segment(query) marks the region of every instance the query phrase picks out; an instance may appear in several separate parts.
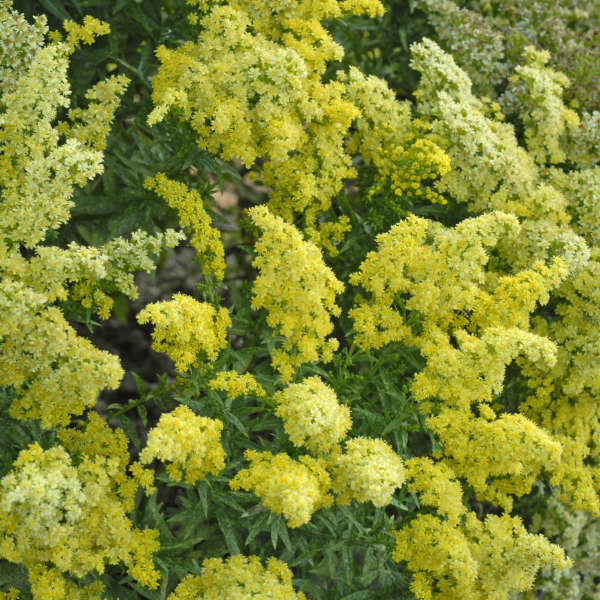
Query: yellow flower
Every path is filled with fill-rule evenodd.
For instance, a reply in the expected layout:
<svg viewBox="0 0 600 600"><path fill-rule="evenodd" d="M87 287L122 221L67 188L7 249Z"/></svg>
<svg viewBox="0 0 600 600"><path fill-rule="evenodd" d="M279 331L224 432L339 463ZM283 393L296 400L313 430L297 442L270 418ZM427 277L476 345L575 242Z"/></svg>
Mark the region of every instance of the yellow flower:
<svg viewBox="0 0 600 600"><path fill-rule="evenodd" d="M344 288L324 262L320 250L312 243L304 240L296 228L270 213L266 206L256 206L248 211L254 224L262 230L262 235L256 243L255 250L257 255L253 263L259 272L253 286L252 308L256 310L262 308L268 310L267 323L284 337L282 347L272 352L272 365L280 372L282 380L286 382L290 380L296 368L305 363L319 360L329 362L338 345L337 339L326 337L334 330L330 315L339 316L340 309L335 303L335 298Z"/></svg>
<svg viewBox="0 0 600 600"><path fill-rule="evenodd" d="M202 572L201 576L187 575L169 596L167 600L231 600L235 598L241 600L259 597L263 600L307 600L303 593L294 591L292 585L292 574L285 563L273 557L267 558L266 567L262 565L259 557L255 556L232 555L226 559L214 558L205 559L202 564Z"/></svg>
<svg viewBox="0 0 600 600"><path fill-rule="evenodd" d="M332 483L322 461L308 456L303 456L296 461L284 453L276 454L247 450L244 455L251 463L249 468L241 470L229 483L232 490L242 489L254 492L271 512L284 515L289 527L298 527L308 522L315 511L322 507L330 507L334 499L327 493Z"/></svg>
<svg viewBox="0 0 600 600"><path fill-rule="evenodd" d="M155 458L168 463L167 472L172 480L192 484L202 479L209 473L217 474L225 467L225 454L220 443L220 434L224 425L219 420L198 416L188 407L181 405L171 412L161 415L157 425L149 431L146 445L139 455L140 464L148 464Z"/></svg>
<svg viewBox="0 0 600 600"><path fill-rule="evenodd" d="M199 364L199 354L203 352L209 362L214 362L223 348L227 345L227 328L232 325L227 308L216 309L208 303L201 303L187 295L176 293L170 301L158 302L147 305L136 317L140 324L150 323L154 325L152 348L158 352L166 352L174 362L177 370L183 373L190 365Z"/></svg>
<svg viewBox="0 0 600 600"><path fill-rule="evenodd" d="M277 403L276 414L284 420L284 428L290 439L297 446L304 446L314 454L324 454L331 451L345 436L351 425L350 409L346 406L340 405L333 389L327 386L319 377L315 376L304 379L301 383L288 385L285 389L275 394L274 399Z"/></svg>
<svg viewBox="0 0 600 600"><path fill-rule="evenodd" d="M345 451L341 453L334 453L328 460L328 468L331 473L333 490L336 494L336 501L340 504L348 504L352 499L361 502L372 502L376 507L386 506L391 502L395 490L403 485L405 478L405 471L402 459L394 451L385 440L373 438L357 437L345 442Z"/></svg>

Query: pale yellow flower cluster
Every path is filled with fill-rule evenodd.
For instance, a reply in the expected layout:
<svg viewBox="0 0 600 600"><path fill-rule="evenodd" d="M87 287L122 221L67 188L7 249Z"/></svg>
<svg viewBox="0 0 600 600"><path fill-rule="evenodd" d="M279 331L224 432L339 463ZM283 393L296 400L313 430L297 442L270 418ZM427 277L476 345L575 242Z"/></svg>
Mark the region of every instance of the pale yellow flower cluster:
<svg viewBox="0 0 600 600"><path fill-rule="evenodd" d="M328 466L330 470L332 479L332 489L337 495L336 500L340 505L348 504L352 499L361 502L371 502L378 507L389 505L396 488L401 487L405 480L405 472L402 460L385 440L376 438L356 437L345 442L344 452L333 454L329 460Z"/></svg>
<svg viewBox="0 0 600 600"><path fill-rule="evenodd" d="M141 452L139 459L141 464L147 464L156 459L168 463L166 469L170 478L175 481L183 481L192 484L202 479L209 473L217 475L225 467L225 454L220 443L220 435L224 425L221 421L196 415L189 407L181 405L171 412L162 414L156 426L149 431L146 445Z"/></svg>
<svg viewBox="0 0 600 600"><path fill-rule="evenodd" d="M525 64L515 68L516 75L511 78L511 82L519 92L515 94L519 101L519 111L524 127L525 140L529 154L541 165L549 163L556 164L564 162L567 158L564 148L564 141L570 131L579 128L580 122L577 113L565 106L562 100L563 90L571 83L565 75L546 66L551 54L545 51L538 51L532 46L527 46L523 53Z"/></svg>
<svg viewBox="0 0 600 600"><path fill-rule="evenodd" d="M284 382L288 382L298 367L307 362L317 361L328 362L339 345L336 338L326 338L333 330L331 315L338 316L341 310L335 303L335 296L342 292L344 287L324 261L319 248L309 241L305 241L298 230L270 212L266 206L256 206L249 210L250 218L262 233L255 246L256 257L253 264L259 272L253 286L252 308L256 310L263 308L267 310L267 324L284 337L283 345L271 353L273 367L278 370Z"/></svg>
<svg viewBox="0 0 600 600"><path fill-rule="evenodd" d="M171 231L153 237L139 232L128 241L117 239L99 248L85 248L73 243L66 249L39 244L54 230L69 220L74 185L83 185L102 170L102 147L120 97L127 83L127 78L117 77L100 83L89 91L90 106L84 111L74 109L70 114L73 120L60 126L54 124L59 110L68 107L70 90L67 77L69 47L58 42L43 46L43 36L47 31L43 18L30 25L4 1L0 7L3 38L2 68L7 77L1 88L0 141L0 193L1 201L0 238L0 305L3 313L0 322L0 385L11 387L17 392L10 411L14 417L40 419L44 428L67 423L95 401L100 390L117 386L123 374L117 358L95 348L69 326L55 302L71 299L107 318L113 305L108 293L118 290L134 298L136 293L132 272L138 269L150 270L155 267L147 255L158 253L163 247L176 245L180 237ZM90 41L98 32L90 31ZM22 246L32 251L21 253Z"/></svg>
<svg viewBox="0 0 600 600"><path fill-rule="evenodd" d="M88 102L88 108L71 108L68 112L69 121L58 124L61 134L78 140L89 147L102 152L106 146L106 140L109 132L113 114L118 106L120 95L125 88L129 81L124 75L110 77L101 81L86 91L85 98Z"/></svg>
<svg viewBox="0 0 600 600"><path fill-rule="evenodd" d="M226 392L230 398L234 399L241 396L249 396L264 397L266 393L263 387L256 380L252 374L248 373L240 374L235 371L219 371L209 383L209 387L214 390Z"/></svg>
<svg viewBox="0 0 600 600"><path fill-rule="evenodd" d="M177 211L181 226L190 232L190 244L196 251L203 270L204 274L213 274L217 280L221 281L224 275L225 267L224 249L217 229L211 226L211 219L204 207L202 199L196 190L190 189L182 183L168 179L164 174L160 173L145 180L144 187L154 191L167 202L169 206Z"/></svg>
<svg viewBox="0 0 600 600"><path fill-rule="evenodd" d="M265 507L277 514L282 514L286 519L289 527L298 527L308 522L315 511L322 507L332 506L333 498L328 492L331 486L330 477L326 470L324 461L305 455L296 460L285 453L276 454L247 450L244 455L251 464L248 468L239 471L229 483L232 490L242 489L254 492L261 500Z"/></svg>
<svg viewBox="0 0 600 600"><path fill-rule="evenodd" d="M350 409L346 406L339 404L335 391L324 383L318 375L304 379L301 383L288 385L285 389L275 394L274 399L277 404L275 412L284 422L284 428L290 439L297 446L304 446L312 453L318 455L330 452L344 439L351 425Z"/></svg>
<svg viewBox="0 0 600 600"><path fill-rule="evenodd" d="M45 16L35 16L33 23L29 23L23 15L12 9L12 0L0 0L0 40L7 41L2 44L0 55L0 93L5 93L12 90L18 78L27 68L30 62L44 44L44 40L47 29L47 20Z"/></svg>
<svg viewBox="0 0 600 600"><path fill-rule="evenodd" d="M189 575L182 580L173 593L168 596L168 600L251 600L257 598L264 600L307 600L303 592L295 592L292 586L292 574L285 563L273 557L267 558L266 567L262 565L260 558L256 556L245 556L237 554L224 559L214 558L205 559L202 564L202 572L201 576Z"/></svg>
<svg viewBox="0 0 600 600"><path fill-rule="evenodd" d="M13 562L20 563L35 570L45 563L79 578L91 572L104 573L105 565L123 563L134 578L150 588L156 587L159 576L152 563L152 555L158 548L157 531L133 529L115 484L120 468L118 457L94 456L83 455L81 462L75 466L64 448L56 446L44 451L37 443L20 452L11 472L0 481L0 557Z"/></svg>
<svg viewBox="0 0 600 600"><path fill-rule="evenodd" d="M593 517L586 511L573 511L557 499L555 490L547 500L543 513L533 515L532 530L543 534L564 548L573 563L569 569L545 568L539 574L536 589L542 593L545 600L580 600L586 598L594 598L600 591L600 583L598 579L598 566L600 562L600 519Z"/></svg>
<svg viewBox="0 0 600 600"><path fill-rule="evenodd" d="M199 364L201 352L209 362L214 362L223 348L227 346L227 329L232 325L227 308L215 309L210 303L201 303L187 295L176 292L171 300L149 304L136 316L140 324L151 323L154 327L152 348L158 352L165 352L173 361L178 372L184 372L190 365Z"/></svg>

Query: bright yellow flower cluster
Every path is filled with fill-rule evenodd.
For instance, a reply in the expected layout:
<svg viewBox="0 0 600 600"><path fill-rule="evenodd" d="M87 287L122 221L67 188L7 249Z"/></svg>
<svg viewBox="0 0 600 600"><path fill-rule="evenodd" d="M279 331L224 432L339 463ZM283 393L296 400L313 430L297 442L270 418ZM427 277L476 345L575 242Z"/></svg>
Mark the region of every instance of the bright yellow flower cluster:
<svg viewBox="0 0 600 600"><path fill-rule="evenodd" d="M346 435L351 426L350 408L339 404L335 391L324 383L319 376L306 378L300 383L288 385L284 390L277 392L274 396L277 406L275 413L284 420L284 428L290 439L297 446L304 446L313 454L325 454L332 451Z"/></svg>
<svg viewBox="0 0 600 600"><path fill-rule="evenodd" d="M288 382L297 368L304 363L318 360L329 362L339 343L335 338L327 338L334 328L329 315L338 316L340 311L335 302L336 295L342 292L344 287L324 262L319 248L312 243L303 239L301 233L292 225L287 224L283 219L274 215L264 206L256 206L249 210L250 219L263 232L255 246L256 257L253 264L259 272L253 286L252 309L264 308L268 311L267 324L284 337L282 347L271 352L273 367L278 370L284 382Z"/></svg>
<svg viewBox="0 0 600 600"><path fill-rule="evenodd" d="M106 564L124 563L131 575L142 584L152 588L156 587L159 575L153 568L152 555L158 548L155 531L133 529L114 484L120 470L119 457L91 456L83 455L81 462L75 466L64 448L56 446L44 451L39 445L33 444L20 453L11 470L0 482L0 556L12 562L21 563L31 569L46 562L78 578L92 572L103 573Z"/></svg>
<svg viewBox="0 0 600 600"><path fill-rule="evenodd" d="M521 414L505 414L490 420L478 417L467 411L446 409L427 420L428 425L437 435L444 448L445 461L452 469L456 475L465 479L480 497L492 502L508 511L512 510L513 498L529 493L534 483L543 471L556 472L561 458L562 447L559 441Z"/></svg>
<svg viewBox="0 0 600 600"><path fill-rule="evenodd" d="M435 463L428 457L412 457L405 462L408 489L413 493L419 495L419 500L421 505L435 508L439 514L445 516L448 522L453 525L457 525L461 517L465 514L466 510L462 500L462 488L453 471L445 464L440 462Z"/></svg>
<svg viewBox="0 0 600 600"><path fill-rule="evenodd" d="M540 535L529 534L518 517L488 515L483 523L473 513L469 513L462 525L458 527L429 514L420 514L400 531L395 532L396 546L393 556L394 560L406 562L413 575L410 587L418 600L442 600L450 598L460 598L466 600L504 600L512 594L530 589L541 566L563 568L569 565L562 550Z"/></svg>
<svg viewBox="0 0 600 600"><path fill-rule="evenodd" d="M99 20L91 15L85 15L82 26L71 20L67 20L63 22L63 28L67 34L66 43L72 52L82 43L87 44L92 44L97 36L110 33L110 28L108 24Z"/></svg>
<svg viewBox="0 0 600 600"><path fill-rule="evenodd" d="M146 465L155 459L170 463L165 467L171 480L192 484L202 479L209 473L217 474L225 467L225 454L220 443L220 435L224 424L219 420L198 416L186 406L181 405L169 413L162 414L156 426L149 431L146 445L140 453L139 462Z"/></svg>
<svg viewBox="0 0 600 600"><path fill-rule="evenodd" d="M219 371L209 383L210 389L226 392L230 398L234 399L241 396L250 396L263 397L267 394L261 384L257 382L253 375L249 373L240 374L235 371Z"/></svg>
<svg viewBox="0 0 600 600"><path fill-rule="evenodd" d="M398 532L394 532L396 544L392 557L397 562L406 562L412 574L411 590L418 600L441 600L447 598L473 598L472 588L477 572L477 565L470 553L468 543L459 529L433 515L421 514Z"/></svg>
<svg viewBox="0 0 600 600"><path fill-rule="evenodd" d="M202 576L187 575L172 593L168 596L168 600L249 600L256 598L263 600L307 600L303 592L295 592L292 586L292 574L285 563L273 557L268 558L264 567L257 556L232 555L226 559L213 558L205 559L202 564Z"/></svg>
<svg viewBox="0 0 600 600"><path fill-rule="evenodd" d="M190 232L190 243L196 251L205 275L212 273L219 282L223 279L225 268L224 250L218 230L212 227L210 217L204 207L202 199L197 191L189 188L182 183L168 179L164 174L160 173L153 177L145 179L144 188L154 191L167 202L169 206L177 211L181 226Z"/></svg>
<svg viewBox="0 0 600 600"><path fill-rule="evenodd" d="M271 512L284 515L289 527L298 527L308 522L315 511L322 507L330 507L333 502L332 496L327 493L331 486L331 481L322 459L316 459L306 455L295 460L285 453L276 454L247 450L244 455L251 464L249 468L239 471L229 483L232 490L242 489L254 492Z"/></svg>
<svg viewBox="0 0 600 600"><path fill-rule="evenodd" d="M30 568L28 573L32 596L34 600L103 600L103 588L102 583L98 581L88 585L80 585L64 577L62 573L57 569L39 564Z"/></svg>
<svg viewBox="0 0 600 600"><path fill-rule="evenodd" d="M332 489L337 495L336 502L343 505L353 500L360 502L371 502L378 508L389 504L396 489L402 486L405 480L405 472L402 460L385 440L376 438L356 437L345 442L344 452L339 452L331 456L328 462L332 480Z"/></svg>
<svg viewBox="0 0 600 600"><path fill-rule="evenodd" d="M186 294L176 293L170 301L157 302L147 305L136 317L140 324L152 323L154 327L152 348L158 352L165 352L173 361L178 372L184 372L190 365L199 364L199 354L204 353L208 361L213 362L217 359L220 352L227 344L227 329L232 325L227 308L215 309L211 304L199 302Z"/></svg>
<svg viewBox="0 0 600 600"><path fill-rule="evenodd" d="M558 258L549 266L537 262L529 269L510 275L500 275L487 268L490 250L502 239L512 239L520 231L516 217L498 212L492 212L481 216L464 220L452 229L412 216L394 226L388 233L378 236L378 250L369 253L357 272L351 276L351 283L362 285L372 296L351 310L358 343L364 347L378 347L393 340L418 348L426 363L424 368L414 376L411 389L423 412L429 416L428 425L439 437L449 464L457 475L466 479L480 496L508 508L512 506L511 494L526 494L543 469L557 469L561 448L559 444L523 415L504 415L498 418L488 405L502 391L506 366L518 357L539 369L547 369L556 363L556 348L551 341L530 331L530 314L540 304L548 302L550 291L558 286L567 274L565 263ZM475 408L484 418L476 417Z"/></svg>
<svg viewBox="0 0 600 600"><path fill-rule="evenodd" d="M268 206L291 223L295 214L303 215L308 236L315 242L323 237L316 220L318 213L329 208L333 197L342 189L344 179L355 176L350 155L344 150L345 137L358 110L344 98L345 86L335 78L326 83L322 81L328 61L341 59L343 51L321 24L321 20L349 14L382 14L383 8L379 0L309 0L271 2L267 11L263 2L231 0L225 2L192 1L202 15L192 14L192 21L200 23L202 27L196 42L187 42L175 50L159 47L156 54L162 64L153 80L153 99L156 106L149 117L150 124L162 120L168 111L175 110L189 122L198 135L199 146L228 160L237 157L249 168L260 158L265 159L260 166L260 175L264 184L272 189Z"/></svg>

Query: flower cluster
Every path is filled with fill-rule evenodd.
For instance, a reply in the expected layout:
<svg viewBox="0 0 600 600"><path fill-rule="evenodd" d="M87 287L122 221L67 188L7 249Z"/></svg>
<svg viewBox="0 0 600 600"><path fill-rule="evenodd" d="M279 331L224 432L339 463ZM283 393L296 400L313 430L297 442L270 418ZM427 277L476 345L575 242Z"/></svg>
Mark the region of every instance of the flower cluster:
<svg viewBox="0 0 600 600"><path fill-rule="evenodd" d="M406 562L413 575L410 587L417 600L441 600L445 598L463 598L467 600L502 600L513 594L529 590L540 567L564 568L570 564L559 547L551 544L542 536L529 534L518 517L488 515L483 523L473 513L469 513L462 526L455 526L432 515L422 513L396 534L395 560Z"/></svg>
<svg viewBox="0 0 600 600"><path fill-rule="evenodd" d="M140 324L152 323L154 330L152 335L154 351L167 353L174 363L177 371L184 372L191 364L197 364L201 351L209 361L214 362L218 357L219 353L227 344L227 329L232 325L227 308L215 309L211 304L199 302L193 298L184 294L176 293L170 301L157 302L147 305L136 317Z"/></svg>
<svg viewBox="0 0 600 600"><path fill-rule="evenodd" d="M176 110L189 122L198 135L199 146L228 160L237 157L248 167L252 167L259 158L263 159L259 172L264 184L272 189L269 202L270 209L291 222L296 214L303 215L307 233L312 241L329 240L331 232L321 232L317 215L331 206L332 199L342 188L344 179L355 175L350 156L344 148L346 134L359 112L344 96L346 87L335 78L324 84L323 79L328 61L342 59L343 50L320 23L324 19L364 13L374 16L383 13L383 8L379 0L357 0L340 2L328 0L271 3L267 12L259 1L230 0L226 2L189 2L200 11L191 15L191 20L203 26L196 42L188 42L173 51L161 46L156 53L162 65L153 81L153 98L156 106L149 118L150 124L162 120L168 111Z"/></svg>
<svg viewBox="0 0 600 600"><path fill-rule="evenodd" d="M205 559L202 564L202 575L198 576L190 575L186 576L168 598L168 600L228 600L232 599L247 600L259 597L264 600L307 600L302 592L295 592L292 586L292 573L284 562L272 557L267 559L265 567L257 556L245 556L237 554L231 556L225 560L216 558Z"/></svg>
<svg viewBox="0 0 600 600"><path fill-rule="evenodd" d="M230 398L236 398L242 396L250 396L263 397L267 394L264 389L250 373L239 374L235 371L219 371L209 383L209 387L214 390L226 392Z"/></svg>
<svg viewBox="0 0 600 600"><path fill-rule="evenodd" d="M285 389L275 394L273 399L277 402L276 414L283 419L285 431L296 446L304 446L314 454L324 454L332 451L346 435L351 425L350 409L346 406L340 405L333 389L327 386L319 377L315 376L304 379L301 383L288 385Z"/></svg>
<svg viewBox="0 0 600 600"><path fill-rule="evenodd" d="M224 250L218 230L211 226L211 220L203 205L202 199L196 190L188 189L184 184L169 179L163 174L159 173L153 177L145 179L144 188L154 191L167 202L169 206L177 211L181 226L191 232L190 239L190 244L196 251L203 270L204 274L213 274L218 281L223 279L225 267Z"/></svg>
<svg viewBox="0 0 600 600"><path fill-rule="evenodd" d="M396 489L402 486L405 480L405 471L403 461L385 440L362 437L356 437L345 442L344 451L333 454L329 460L329 467L332 479L332 489L337 494L336 501L340 504L348 504L352 499L361 502L371 502L378 507L385 506L389 504Z"/></svg>
<svg viewBox="0 0 600 600"><path fill-rule="evenodd" d="M338 346L338 340L326 337L334 330L330 315L338 316L340 311L334 299L343 289L343 285L324 262L319 248L312 243L304 240L298 230L270 212L265 206L258 206L249 210L250 219L263 232L255 247L256 257L253 264L260 272L253 285L252 309L264 308L268 311L267 324L275 329L284 339L281 349L274 350L271 355L274 368L280 372L283 381L288 382L297 368L304 363L318 360L329 362Z"/></svg>
<svg viewBox="0 0 600 600"><path fill-rule="evenodd" d="M265 507L277 514L282 514L286 519L289 527L298 527L308 522L315 511L322 507L330 507L334 500L328 492L331 486L330 476L325 469L323 461L305 455L296 460L284 453L273 454L269 452L262 452L247 450L244 455L251 464L249 468L239 471L229 484L232 490L242 489L254 492L261 500Z"/></svg>
<svg viewBox="0 0 600 600"><path fill-rule="evenodd" d="M569 151L568 138L574 135L569 129L576 119L564 105L561 96L564 79L545 67L546 56L528 50L529 64L519 69L521 102L537 108L526 115L531 143L550 150L541 150L534 156L518 145L513 126L484 114L482 103L471 94L466 75L431 41L415 46L413 65L424 74L420 84L418 110L431 121L432 130L452 145L447 149L456 170L440 179L440 187L459 201L466 202L471 212L482 214L502 208L521 218L521 233L500 242L497 249L506 269L536 271L541 275L540 262L555 263L555 271L545 285L552 283L544 293L531 275L526 278L540 290L534 294L542 304L554 286L555 310L531 320L531 334L548 338L558 349L556 359L545 364L518 359L531 391L518 410L528 419L547 430L562 447L560 461L552 466L551 482L562 489L565 501L598 515L600 505L594 483L597 427L596 410L592 400L598 389L594 366L598 358L596 340L600 301L593 283L598 267L598 251L593 226L583 208L594 201L587 195L594 193L595 169L577 153L574 162L588 166L580 171L547 166ZM557 146L542 139L562 132ZM590 120L582 119L583 127L590 127ZM508 302L509 293L503 293L503 303Z"/></svg>
<svg viewBox="0 0 600 600"><path fill-rule="evenodd" d="M73 108L64 126L54 125L59 110L68 107L70 90L67 78L69 47L60 43L43 44L44 20L38 19L30 26L4 2L0 9L13 33L2 39L6 55L1 61L7 76L0 101L0 184L2 218L0 222L0 304L3 316L0 326L0 385L12 387L17 393L11 409L13 416L41 420L44 428L64 424L94 403L100 390L117 386L123 374L117 358L94 347L88 340L78 336L65 319L55 302L71 299L107 318L112 308L111 292L119 291L133 298L136 293L132 272L138 269L151 270L155 265L149 256L178 243L180 236L172 231L152 236L138 231L130 240L116 239L99 248L85 248L73 243L65 249L42 243L51 232L69 220L74 185L82 185L102 171L101 150L120 97L127 83L125 77L115 77L100 83L89 91L90 105L83 112Z"/></svg>
<svg viewBox="0 0 600 600"><path fill-rule="evenodd" d="M225 467L225 454L220 444L220 435L224 425L221 421L195 415L191 409L182 405L171 412L161 415L157 425L149 431L146 445L141 452L139 457L140 463L147 464L156 459L169 463L166 467L167 473L172 480L192 484L202 479L209 473L217 474Z"/></svg>
<svg viewBox="0 0 600 600"><path fill-rule="evenodd" d="M118 458L97 455L92 458L85 455L79 465L75 466L66 450L58 445L45 451L36 443L19 454L12 471L0 481L0 557L33 568L49 563L59 570L80 578L91 572L103 573L106 564L124 563L133 577L150 588L156 587L159 576L152 563L152 555L158 548L155 531L133 529L113 483L114 477L120 470Z"/></svg>

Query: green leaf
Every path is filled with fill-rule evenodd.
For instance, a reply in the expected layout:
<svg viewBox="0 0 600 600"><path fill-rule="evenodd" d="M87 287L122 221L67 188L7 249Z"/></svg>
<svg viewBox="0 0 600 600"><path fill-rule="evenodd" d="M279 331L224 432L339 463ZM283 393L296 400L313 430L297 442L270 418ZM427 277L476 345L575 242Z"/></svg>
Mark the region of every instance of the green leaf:
<svg viewBox="0 0 600 600"><path fill-rule="evenodd" d="M227 548L231 554L240 554L241 552L239 545L238 540L230 520L224 515L217 514L216 518L220 529L223 534Z"/></svg>
<svg viewBox="0 0 600 600"><path fill-rule="evenodd" d="M200 506L204 520L208 517L208 491L206 485L201 483L197 486L198 500L199 500L198 505Z"/></svg>
<svg viewBox="0 0 600 600"><path fill-rule="evenodd" d="M263 513L253 522L248 531L248 535L244 543L246 546L260 533L266 530L267 521L270 515L266 513Z"/></svg>
<svg viewBox="0 0 600 600"><path fill-rule="evenodd" d="M134 445L136 449L140 450L142 445L134 424L127 416L122 415L118 418L127 437Z"/></svg>
<svg viewBox="0 0 600 600"><path fill-rule="evenodd" d="M72 217L81 216L95 216L111 214L119 209L121 202L116 201L114 197L106 195L80 195L75 198L75 203L71 210Z"/></svg>
<svg viewBox="0 0 600 600"><path fill-rule="evenodd" d="M71 20L71 16L69 14L66 10L61 0L40 0L40 4L49 12L62 21L67 20Z"/></svg>
<svg viewBox="0 0 600 600"><path fill-rule="evenodd" d="M372 590L359 590L361 591L356 591L344 596L343 596L341 600L369 600L372 596Z"/></svg>

